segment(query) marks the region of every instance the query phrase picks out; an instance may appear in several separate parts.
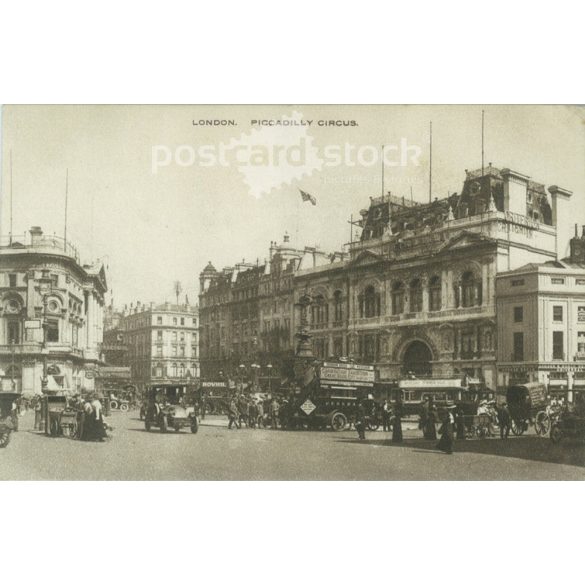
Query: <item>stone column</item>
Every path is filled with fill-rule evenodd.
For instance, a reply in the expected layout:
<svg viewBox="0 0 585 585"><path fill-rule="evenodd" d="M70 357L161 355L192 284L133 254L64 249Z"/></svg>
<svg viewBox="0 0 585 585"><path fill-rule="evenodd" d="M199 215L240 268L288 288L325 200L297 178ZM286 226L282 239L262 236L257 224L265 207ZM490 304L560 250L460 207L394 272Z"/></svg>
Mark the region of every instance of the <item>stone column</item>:
<svg viewBox="0 0 585 585"><path fill-rule="evenodd" d="M489 264L485 261L482 265L482 306L490 305L489 282Z"/></svg>

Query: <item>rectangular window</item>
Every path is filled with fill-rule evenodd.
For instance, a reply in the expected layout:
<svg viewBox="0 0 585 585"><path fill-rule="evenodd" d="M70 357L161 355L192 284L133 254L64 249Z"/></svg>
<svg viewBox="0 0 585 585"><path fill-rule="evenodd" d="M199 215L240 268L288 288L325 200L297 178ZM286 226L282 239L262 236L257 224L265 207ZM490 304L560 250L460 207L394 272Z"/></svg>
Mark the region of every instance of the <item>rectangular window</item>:
<svg viewBox="0 0 585 585"><path fill-rule="evenodd" d="M523 322L523 307L514 307L514 322L518 323L519 322Z"/></svg>
<svg viewBox="0 0 585 585"><path fill-rule="evenodd" d="M525 280L523 279L515 279L511 281L511 286L515 287L518 286L522 286L525 284Z"/></svg>
<svg viewBox="0 0 585 585"><path fill-rule="evenodd" d="M585 322L585 306L578 306L577 318L578 322Z"/></svg>
<svg viewBox="0 0 585 585"><path fill-rule="evenodd" d="M563 320L563 307L561 306L553 306L553 321L556 322L562 322Z"/></svg>
<svg viewBox="0 0 585 585"><path fill-rule="evenodd" d="M17 275L15 274L9 274L9 285L12 289L13 288L17 286Z"/></svg>
<svg viewBox="0 0 585 585"><path fill-rule="evenodd" d="M553 360L564 360L564 333L561 331L553 331Z"/></svg>
<svg viewBox="0 0 585 585"><path fill-rule="evenodd" d="M577 350L579 354L585 354L585 331L579 331L577 335Z"/></svg>
<svg viewBox="0 0 585 585"><path fill-rule="evenodd" d="M557 278L551 277L551 284L560 285L566 284L565 283L565 279L563 278Z"/></svg>
<svg viewBox="0 0 585 585"><path fill-rule="evenodd" d="M180 319L180 324L183 325L185 324L185 319L183 318Z"/></svg>
<svg viewBox="0 0 585 585"><path fill-rule="evenodd" d="M576 280L576 284L579 285L585 285L585 279L583 279L577 278Z"/></svg>
<svg viewBox="0 0 585 585"><path fill-rule="evenodd" d="M46 342L59 342L59 325L57 321L48 321L46 328Z"/></svg>
<svg viewBox="0 0 585 585"><path fill-rule="evenodd" d="M157 339L158 341L162 341L163 339L163 332L161 331L157 331Z"/></svg>
<svg viewBox="0 0 585 585"><path fill-rule="evenodd" d="M524 336L522 332L515 332L513 335L513 361L524 361Z"/></svg>
<svg viewBox="0 0 585 585"><path fill-rule="evenodd" d="M7 324L7 340L8 344L12 344L12 343L16 344L20 343L20 325L18 321L9 321Z"/></svg>
<svg viewBox="0 0 585 585"><path fill-rule="evenodd" d="M162 316L158 316L157 319L157 323L158 325L162 325L163 321Z"/></svg>

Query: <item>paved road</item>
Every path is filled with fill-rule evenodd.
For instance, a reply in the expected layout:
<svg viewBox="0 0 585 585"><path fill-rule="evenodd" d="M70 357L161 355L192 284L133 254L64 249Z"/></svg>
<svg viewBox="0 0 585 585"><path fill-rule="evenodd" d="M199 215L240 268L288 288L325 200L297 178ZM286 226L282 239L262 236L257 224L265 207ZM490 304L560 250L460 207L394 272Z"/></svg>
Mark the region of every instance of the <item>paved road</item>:
<svg viewBox="0 0 585 585"><path fill-rule="evenodd" d="M534 436L511 438L507 441L488 439L459 442L456 446L457 452L450 456L434 450L431 442L418 438L419 431L407 430L404 444L394 446L385 432L368 433L366 441L359 442L354 432L327 432L252 430L246 429L227 431L225 419L212 418L204 421L198 434L193 435L186 429L179 433L146 432L135 413L115 414L108 420L114 427L111 440L104 443L87 443L61 438L50 438L32 430L32 417L30 413L21 418L21 431L14 433L9 447L0 451L0 479L25 480L98 480L109 479L132 480L244 480L248 479L265 480L469 480L585 479L585 445L579 443L552 445L548 439Z"/></svg>

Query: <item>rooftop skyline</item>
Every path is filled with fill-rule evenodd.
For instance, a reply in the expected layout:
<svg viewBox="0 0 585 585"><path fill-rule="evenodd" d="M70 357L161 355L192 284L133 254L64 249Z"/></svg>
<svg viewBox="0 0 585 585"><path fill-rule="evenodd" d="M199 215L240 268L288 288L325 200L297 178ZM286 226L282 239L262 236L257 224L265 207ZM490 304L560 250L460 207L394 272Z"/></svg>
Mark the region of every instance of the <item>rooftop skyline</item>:
<svg viewBox="0 0 585 585"><path fill-rule="evenodd" d="M210 259L217 269L243 261L264 263L271 241L280 241L287 231L295 247L318 245L327 252L338 250L350 239L348 220L384 192L423 203L429 199L429 120L433 122L433 198L461 191L466 171L481 168L481 110L485 110L485 166L509 167L548 187L554 183L573 192L560 215L559 256L566 257L574 223L585 224L585 109L562 106L79 106L4 106L2 113L2 176L1 235L7 235L10 228L10 195L13 191L13 232L20 235L34 225L42 226L46 234L63 235L65 211L65 177L68 168L68 239L79 248L83 264L100 258L107 267L108 283L117 307L137 301L174 302L173 282L179 280L193 305L197 300L199 274ZM265 129L261 122L282 119L311 122L302 135L321 157L330 145L365 147L363 164L311 167L305 175L291 178L284 172L269 184L285 183L259 194L260 177L245 174L237 164L211 166L170 164L153 172L153 148L164 147L176 154L179 147L241 143ZM401 141L420 150L419 165L385 166L383 186L381 163L369 164L373 150L387 144L398 161ZM282 138L284 142L296 131L280 128L266 139ZM198 121L229 120L236 125L202 126ZM299 188L315 197L318 204L302 203ZM318 121L352 122L356 125L319 126ZM259 169L263 181L275 168ZM10 178L10 151L12 155L12 185Z"/></svg>

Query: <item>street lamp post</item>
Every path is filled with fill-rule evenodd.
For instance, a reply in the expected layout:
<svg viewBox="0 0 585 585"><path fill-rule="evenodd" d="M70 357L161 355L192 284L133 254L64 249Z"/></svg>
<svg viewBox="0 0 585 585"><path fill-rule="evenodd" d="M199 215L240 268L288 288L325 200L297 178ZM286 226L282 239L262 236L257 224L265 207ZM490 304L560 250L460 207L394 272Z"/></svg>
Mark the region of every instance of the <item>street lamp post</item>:
<svg viewBox="0 0 585 585"><path fill-rule="evenodd" d="M42 276L39 280L39 289L42 297L43 311L43 320L42 324L43 334L42 344L43 364L43 373L41 390L43 394L46 394L48 387L48 378L47 347L47 331L48 327L47 318L47 314L48 298L52 291L52 280L49 275L47 270L42 270Z"/></svg>
<svg viewBox="0 0 585 585"><path fill-rule="evenodd" d="M15 361L15 342L16 344L15 338L11 339L11 391L14 392L16 391L16 382L14 377Z"/></svg>
<svg viewBox="0 0 585 585"><path fill-rule="evenodd" d="M269 394L271 394L271 380L272 374L271 374L273 366L269 363L266 367L268 371L268 380L269 390Z"/></svg>
<svg viewBox="0 0 585 585"><path fill-rule="evenodd" d="M240 392L243 392L244 376L245 369L245 365L244 364L240 364L239 366L240 378Z"/></svg>

